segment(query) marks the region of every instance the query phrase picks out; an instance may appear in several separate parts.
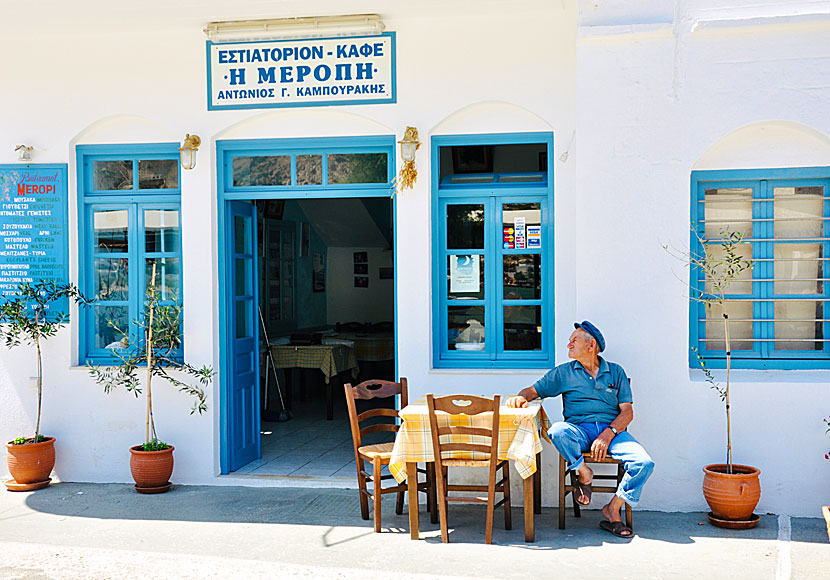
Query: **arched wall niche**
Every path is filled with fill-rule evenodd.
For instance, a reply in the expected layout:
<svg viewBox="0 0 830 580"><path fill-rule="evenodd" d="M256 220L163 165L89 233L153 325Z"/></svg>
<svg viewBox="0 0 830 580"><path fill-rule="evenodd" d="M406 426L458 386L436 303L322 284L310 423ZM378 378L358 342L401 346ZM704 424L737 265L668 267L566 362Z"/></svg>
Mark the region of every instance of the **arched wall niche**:
<svg viewBox="0 0 830 580"><path fill-rule="evenodd" d="M790 121L779 120L758 122L740 128L724 136L711 146L695 163L693 170L749 169L825 166L830 164L830 137L808 126Z"/></svg>
<svg viewBox="0 0 830 580"><path fill-rule="evenodd" d="M74 137L70 143L73 147L77 145L92 144L154 143L180 142L184 136L175 133L170 129L150 119L135 115L114 115L97 120L85 128Z"/></svg>
<svg viewBox="0 0 830 580"><path fill-rule="evenodd" d="M469 105L450 114L431 129L430 135L480 134L487 133L507 133L552 131L553 127L546 121L538 115L519 106L504 101L485 101Z"/></svg>

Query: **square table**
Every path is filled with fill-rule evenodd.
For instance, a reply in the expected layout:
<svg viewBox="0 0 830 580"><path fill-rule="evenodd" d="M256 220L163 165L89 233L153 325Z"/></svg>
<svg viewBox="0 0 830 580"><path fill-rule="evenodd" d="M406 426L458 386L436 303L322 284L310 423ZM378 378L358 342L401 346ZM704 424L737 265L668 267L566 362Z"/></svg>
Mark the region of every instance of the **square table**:
<svg viewBox="0 0 830 580"><path fill-rule="evenodd" d="M509 408L503 405L500 408L498 459L511 459L523 481L525 542L535 541L535 530L534 513L541 513L541 468L540 455L542 450L541 439L549 441L547 431L551 424L540 402L521 408ZM424 396L398 412L403 422L396 436L389 468L392 474L398 482L408 481L410 531L412 539L419 539L418 495L416 466L418 462L434 462L434 458L429 421L429 414ZM473 426L479 422L483 425L491 421L488 413L476 416L454 415L437 412L438 422L446 421L449 426L450 416L455 426L460 419Z"/></svg>
<svg viewBox="0 0 830 580"><path fill-rule="evenodd" d="M331 381L332 377L336 377L342 372L350 370L353 378L357 378L359 371L358 363L353 349L340 343L330 345L313 345L307 346L285 345L269 345L271 359L275 368L302 368L319 369L323 374L326 386L327 414L327 420L333 420L333 387Z"/></svg>

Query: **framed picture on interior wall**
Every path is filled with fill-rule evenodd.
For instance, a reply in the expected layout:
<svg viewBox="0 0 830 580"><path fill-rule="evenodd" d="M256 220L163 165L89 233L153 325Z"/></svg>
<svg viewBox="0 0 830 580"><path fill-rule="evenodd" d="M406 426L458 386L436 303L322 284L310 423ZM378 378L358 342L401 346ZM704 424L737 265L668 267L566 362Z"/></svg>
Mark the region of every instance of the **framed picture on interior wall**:
<svg viewBox="0 0 830 580"><path fill-rule="evenodd" d="M367 263L368 261L368 257L367 252L354 252L354 262L355 264L360 263Z"/></svg>
<svg viewBox="0 0 830 580"><path fill-rule="evenodd" d="M457 174L476 173L493 173L493 163L492 146L488 145L476 145L474 146L458 146L452 147L453 167L453 172Z"/></svg>
<svg viewBox="0 0 830 580"><path fill-rule="evenodd" d="M362 263L358 263L354 264L354 274L359 274L364 275L368 274L368 264Z"/></svg>
<svg viewBox="0 0 830 580"><path fill-rule="evenodd" d="M394 269L391 267L380 267L379 270L379 279L394 279Z"/></svg>
<svg viewBox="0 0 830 580"><path fill-rule="evenodd" d="M366 276L356 276L354 279L354 286L361 288L368 288L369 282L369 278Z"/></svg>
<svg viewBox="0 0 830 580"><path fill-rule="evenodd" d="M285 204L285 200L277 199L279 200L267 200L265 208L265 217L278 220L282 220L284 211Z"/></svg>
<svg viewBox="0 0 830 580"><path fill-rule="evenodd" d="M312 288L313 292L325 292L325 264L323 254L315 253L312 260L313 273L312 282Z"/></svg>
<svg viewBox="0 0 830 580"><path fill-rule="evenodd" d="M310 235L310 224L306 222L302 222L301 227L301 248L300 257L308 257L309 253Z"/></svg>

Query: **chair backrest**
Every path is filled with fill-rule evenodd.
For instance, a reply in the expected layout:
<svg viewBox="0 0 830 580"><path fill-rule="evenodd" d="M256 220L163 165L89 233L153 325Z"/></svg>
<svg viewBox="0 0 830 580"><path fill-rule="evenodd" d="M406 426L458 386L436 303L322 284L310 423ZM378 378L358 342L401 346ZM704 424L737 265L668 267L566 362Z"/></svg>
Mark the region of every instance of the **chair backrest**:
<svg viewBox="0 0 830 580"><path fill-rule="evenodd" d="M369 379L353 387L349 382L344 385L351 430L355 452L362 444L363 436L377 432L397 432L399 426L395 421L398 415L399 408L381 408L371 409L358 414L355 401L393 397L400 394L400 409L408 405L408 387L406 377L401 377L399 382ZM361 423L374 417L383 417L392 418L392 421L377 423L361 428Z"/></svg>
<svg viewBox="0 0 830 580"><path fill-rule="evenodd" d="M437 398L428 393L427 402L436 468L442 468L443 461L447 459L472 459L482 461L490 461L493 471L497 462L500 396L496 395L493 399L471 395L451 395ZM452 415L466 415L471 416L491 412L493 416L489 426L479 426L451 425L439 427L436 411L442 411ZM485 438L485 442L474 442L473 436ZM480 454L477 458L472 454Z"/></svg>
<svg viewBox="0 0 830 580"><path fill-rule="evenodd" d="M336 323L335 328L336 332L360 332L358 333L366 332L366 325L360 322L352 321L353 322Z"/></svg>

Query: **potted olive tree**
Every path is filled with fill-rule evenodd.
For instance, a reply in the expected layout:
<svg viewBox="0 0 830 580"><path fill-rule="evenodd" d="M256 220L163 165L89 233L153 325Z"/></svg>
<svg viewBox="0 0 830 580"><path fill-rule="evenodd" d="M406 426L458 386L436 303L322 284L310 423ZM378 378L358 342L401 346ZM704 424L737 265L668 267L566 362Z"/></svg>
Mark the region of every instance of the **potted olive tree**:
<svg viewBox="0 0 830 580"><path fill-rule="evenodd" d="M4 482L10 491L28 491L46 487L51 480L49 476L55 464L54 437L44 436L40 431L43 383L42 356L42 345L45 340L53 336L68 322L69 316L65 311L53 314L59 302L70 297L83 306L90 303L72 283L59 283L52 280L40 280L34 283L22 282L0 301L0 336L8 349L22 345L35 346L37 371L36 380L37 405L36 422L33 437L20 436L6 444L8 469L13 479Z"/></svg>
<svg viewBox="0 0 830 580"><path fill-rule="evenodd" d="M696 230L692 228L699 249L680 251L664 246L667 251L690 267L690 277L700 272L703 277L702 286L693 283L689 285L689 297L691 301L704 304L708 312L716 305L720 307L722 317L726 363L725 385L721 385L715 378L694 346L690 346L696 357L712 389L717 392L725 406L727 443L725 463L717 463L704 466L703 495L713 512L708 517L714 525L732 528L745 528L754 527L760 518L752 513L760 498L759 469L751 466L733 463L732 456L730 388L731 354L729 315L730 301L726 297L729 287L745 272L752 269L754 263L740 255L739 249L743 241L742 233L728 230L721 230L719 243L707 243Z"/></svg>
<svg viewBox="0 0 830 580"><path fill-rule="evenodd" d="M205 388L211 383L214 373L208 365L197 368L179 359L181 340L181 306L175 301L164 303L159 300L156 289L156 265L153 264L151 282L147 288L144 312L140 318L133 321L142 340L138 348L130 348L128 331L118 328L113 322L109 324L122 336L121 347L112 351L120 362L114 366L89 365L90 373L107 393L121 386L137 397L143 392L138 373L146 372L144 392L146 402L144 443L131 447L130 467L137 491L141 493L163 493L171 488L170 477L173 470L173 446L159 440L154 423L152 388L154 377L165 381L196 399L190 413L204 413L207 409ZM177 375L191 376L191 381L180 380Z"/></svg>

